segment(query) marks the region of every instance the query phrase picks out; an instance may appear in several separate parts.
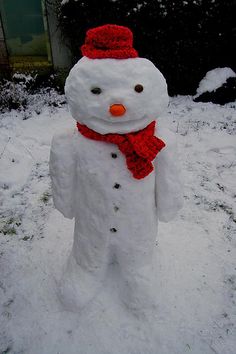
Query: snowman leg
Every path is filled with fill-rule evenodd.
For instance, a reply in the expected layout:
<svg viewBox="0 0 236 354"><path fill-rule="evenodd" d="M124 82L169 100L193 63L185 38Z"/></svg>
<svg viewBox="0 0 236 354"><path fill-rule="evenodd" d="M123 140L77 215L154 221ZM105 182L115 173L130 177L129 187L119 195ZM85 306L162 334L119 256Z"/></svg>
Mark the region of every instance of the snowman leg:
<svg viewBox="0 0 236 354"><path fill-rule="evenodd" d="M107 259L107 251L106 242L102 242L101 237L98 243L95 235L86 236L79 234L75 234L73 248L60 284L59 294L65 308L70 311L80 310L86 307L93 299L103 284L105 271L106 271Z"/></svg>
<svg viewBox="0 0 236 354"><path fill-rule="evenodd" d="M121 299L126 306L134 312L143 313L148 310L153 310L156 306L156 297L155 274L155 267L153 254L154 244L152 250L144 249L137 249L133 247L117 250L117 258L121 273Z"/></svg>

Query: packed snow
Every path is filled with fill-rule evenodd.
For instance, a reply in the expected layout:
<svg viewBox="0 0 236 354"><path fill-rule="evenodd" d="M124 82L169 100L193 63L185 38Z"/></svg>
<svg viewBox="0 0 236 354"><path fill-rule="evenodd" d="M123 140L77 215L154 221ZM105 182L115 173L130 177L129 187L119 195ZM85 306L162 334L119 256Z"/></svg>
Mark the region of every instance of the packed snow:
<svg viewBox="0 0 236 354"><path fill-rule="evenodd" d="M48 164L51 141L54 134L73 128L75 124L66 107L58 108L53 112L46 107L40 114L32 113L29 119L25 119L25 112L12 111L1 115L0 160L1 225L0 278L1 319L0 353L35 354L107 354L164 354L203 353L234 354L236 345L236 312L235 308L236 294L236 251L235 160L236 151L235 128L236 118L235 103L222 106L206 103L194 103L191 97L177 97L172 99L166 113L160 120L159 124L175 133L178 141L180 166L183 175L185 204L178 217L168 224L160 223L156 251L157 264L156 271L156 295L158 309L147 317L136 317L122 307L116 292L118 288L115 264L113 275L107 278L103 289L85 312L79 314L65 311L57 297L58 282L72 246L73 220L66 219L53 208Z"/></svg>
<svg viewBox="0 0 236 354"><path fill-rule="evenodd" d="M68 0L62 0L61 3L61 5L64 5L70 1Z"/></svg>
<svg viewBox="0 0 236 354"><path fill-rule="evenodd" d="M207 72L204 78L201 80L197 89L196 96L200 96L202 94L206 92L211 92L216 90L224 84L226 83L227 79L231 78L236 77L236 73L230 68L229 67L226 67L222 68L216 68Z"/></svg>
<svg viewBox="0 0 236 354"><path fill-rule="evenodd" d="M168 104L167 86L166 81L160 71L156 68L152 62L144 58L130 58L125 60L109 59L90 59L83 56L74 66L71 70L65 85L65 91L72 116L81 123L101 134L114 133L118 133L122 134L143 129L152 121L154 115L160 116ZM120 120L110 115L109 106L115 103L124 104L127 110L125 114ZM92 95L89 89L96 85L103 91L101 95ZM142 84L144 88L141 94L136 92L133 87L138 84Z"/></svg>
<svg viewBox="0 0 236 354"><path fill-rule="evenodd" d="M70 0L62 0L61 2L61 6L65 5L65 4L69 3ZM79 0L74 0L76 2Z"/></svg>
<svg viewBox="0 0 236 354"><path fill-rule="evenodd" d="M131 158L125 156L123 148L129 140L122 144L111 144L89 139L82 134L78 134L78 130L67 131L53 138L50 162L50 174L52 178L53 199L55 207L67 217L75 217L74 240L66 271L60 286L60 296L67 309L73 311L90 306L91 300L98 295L99 290L104 288L104 283L109 273L113 274L115 264L116 272L117 292L124 305L136 313L145 313L156 307L155 270L155 246L157 235L157 220L170 221L183 204L183 197L181 191L181 184L178 174L179 168L176 153L175 135L159 127L159 134L167 145L161 151L157 148L153 164L158 165L154 172L141 177L137 173L153 166L148 158L144 159L138 150L134 150L136 164L132 174L127 165ZM66 81L65 90L69 108L75 120L100 133L129 133L146 128L153 120L154 113L159 117L167 107L169 100L166 81L158 69L149 60L142 58L135 58L123 60L111 59L95 60L84 57L72 68ZM152 148L147 152L152 153L156 146L156 140L151 134L155 134L155 125L147 138ZM122 107L121 115L114 114L114 106ZM140 165L146 160L146 166ZM141 86L141 91L134 89ZM116 159L111 158L115 152ZM136 161L141 159L141 164ZM135 141L131 146L135 146Z"/></svg>

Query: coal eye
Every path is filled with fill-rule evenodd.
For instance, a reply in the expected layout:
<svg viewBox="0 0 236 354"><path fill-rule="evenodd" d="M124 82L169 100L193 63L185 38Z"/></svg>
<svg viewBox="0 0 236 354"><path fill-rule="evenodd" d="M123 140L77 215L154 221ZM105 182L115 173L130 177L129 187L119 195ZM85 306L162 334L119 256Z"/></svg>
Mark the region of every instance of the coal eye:
<svg viewBox="0 0 236 354"><path fill-rule="evenodd" d="M101 94L102 91L101 88L97 87L95 87L91 89L91 91L92 93L97 95Z"/></svg>
<svg viewBox="0 0 236 354"><path fill-rule="evenodd" d="M144 88L141 84L137 84L134 88L135 91L139 93L141 93L144 89Z"/></svg>

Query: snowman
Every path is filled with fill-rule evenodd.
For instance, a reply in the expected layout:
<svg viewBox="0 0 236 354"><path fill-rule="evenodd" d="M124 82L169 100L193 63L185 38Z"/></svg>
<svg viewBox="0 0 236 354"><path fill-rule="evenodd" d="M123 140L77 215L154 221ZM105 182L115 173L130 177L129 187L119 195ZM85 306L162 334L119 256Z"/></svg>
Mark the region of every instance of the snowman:
<svg viewBox="0 0 236 354"><path fill-rule="evenodd" d="M163 76L150 60L139 57L132 45L133 39L132 32L126 27L114 25L104 25L87 31L85 42L81 49L83 56L71 70L65 84L65 91L70 111L77 123L75 129L53 137L50 161L54 206L67 218L75 218L74 241L70 257L60 284L60 295L67 309L72 311L86 308L104 286L108 273L115 263L117 267L119 296L123 304L133 311L143 310L154 306L156 297L154 284L157 225L158 220L166 222L173 218L182 205L181 192L174 134L162 129L156 122L168 105L167 85Z"/></svg>

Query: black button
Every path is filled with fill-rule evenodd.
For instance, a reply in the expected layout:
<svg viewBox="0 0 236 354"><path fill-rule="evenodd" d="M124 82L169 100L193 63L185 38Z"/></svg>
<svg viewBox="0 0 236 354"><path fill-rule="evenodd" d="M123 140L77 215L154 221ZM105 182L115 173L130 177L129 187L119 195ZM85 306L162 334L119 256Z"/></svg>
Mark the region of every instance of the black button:
<svg viewBox="0 0 236 354"><path fill-rule="evenodd" d="M115 183L113 187L113 188L118 189L122 186L121 185L117 183Z"/></svg>
<svg viewBox="0 0 236 354"><path fill-rule="evenodd" d="M113 228L111 228L110 231L114 233L117 232L117 229Z"/></svg>
<svg viewBox="0 0 236 354"><path fill-rule="evenodd" d="M111 153L111 157L115 159L116 158L118 157L116 153Z"/></svg>
<svg viewBox="0 0 236 354"><path fill-rule="evenodd" d="M142 92L144 88L143 89L143 85L139 84L137 84L134 88L136 92L140 93L141 92Z"/></svg>
<svg viewBox="0 0 236 354"><path fill-rule="evenodd" d="M114 210L116 213L119 209L119 207L115 206L114 205Z"/></svg>

